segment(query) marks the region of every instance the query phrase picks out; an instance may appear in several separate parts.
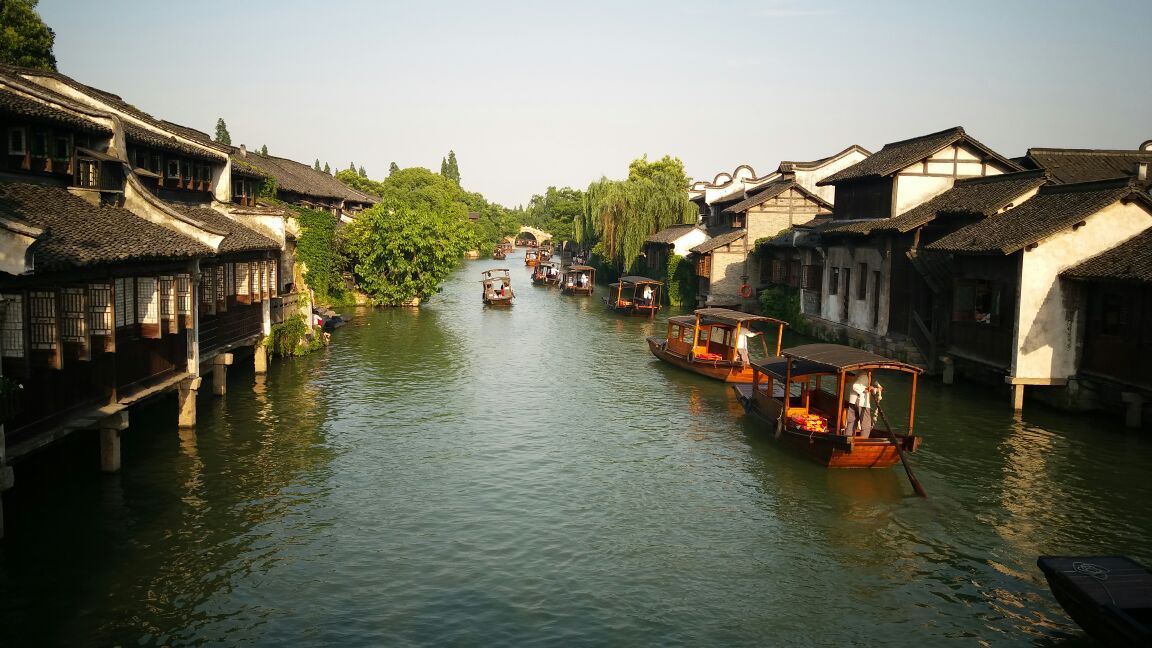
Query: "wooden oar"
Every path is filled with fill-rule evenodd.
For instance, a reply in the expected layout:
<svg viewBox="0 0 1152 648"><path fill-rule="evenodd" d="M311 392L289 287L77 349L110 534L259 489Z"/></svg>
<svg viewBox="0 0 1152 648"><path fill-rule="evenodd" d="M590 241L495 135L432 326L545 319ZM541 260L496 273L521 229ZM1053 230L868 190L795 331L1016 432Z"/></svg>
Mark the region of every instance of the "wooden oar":
<svg viewBox="0 0 1152 648"><path fill-rule="evenodd" d="M914 490L918 496L926 498L927 496L925 491L916 477L907 461L901 446L901 441L895 437L890 423L877 402L876 409L877 417L883 421L886 427L886 431L889 439L896 449L899 457Z"/></svg>

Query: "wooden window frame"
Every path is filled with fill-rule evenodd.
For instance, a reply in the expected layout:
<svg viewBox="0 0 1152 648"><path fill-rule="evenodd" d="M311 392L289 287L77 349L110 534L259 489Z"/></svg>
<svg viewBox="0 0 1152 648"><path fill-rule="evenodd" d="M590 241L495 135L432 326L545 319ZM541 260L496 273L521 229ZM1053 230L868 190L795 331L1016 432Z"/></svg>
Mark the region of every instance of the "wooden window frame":
<svg viewBox="0 0 1152 648"><path fill-rule="evenodd" d="M868 296L868 288L867 286L870 276L868 272L868 263L858 263L857 282L857 294L856 296L858 300L866 300Z"/></svg>
<svg viewBox="0 0 1152 648"><path fill-rule="evenodd" d="M29 144L27 130L25 127L11 127L7 129L7 149L9 155L27 155L29 152ZM20 134L20 143L19 147L13 146L13 135Z"/></svg>
<svg viewBox="0 0 1152 648"><path fill-rule="evenodd" d="M24 295L20 293L7 293L0 294L0 298L5 302L2 322L0 322L0 333L2 345L0 352L0 357L11 358L22 358L26 357Z"/></svg>
<svg viewBox="0 0 1152 648"><path fill-rule="evenodd" d="M840 268L836 266L832 266L828 278L828 289L827 294L831 296L839 294L840 272Z"/></svg>

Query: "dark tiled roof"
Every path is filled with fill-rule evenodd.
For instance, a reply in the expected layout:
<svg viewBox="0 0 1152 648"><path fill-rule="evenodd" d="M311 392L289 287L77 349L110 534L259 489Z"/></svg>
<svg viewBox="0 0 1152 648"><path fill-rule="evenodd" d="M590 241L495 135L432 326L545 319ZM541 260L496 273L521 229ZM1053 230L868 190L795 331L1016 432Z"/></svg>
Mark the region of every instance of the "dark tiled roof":
<svg viewBox="0 0 1152 648"><path fill-rule="evenodd" d="M873 219L831 220L821 224L813 224L808 228L813 232L820 234L836 234L866 236L890 219L884 218L875 218Z"/></svg>
<svg viewBox="0 0 1152 648"><path fill-rule="evenodd" d="M697 253L707 253L718 248L729 244L746 236L746 229L736 229L716 236L690 249L690 252Z"/></svg>
<svg viewBox="0 0 1152 648"><path fill-rule="evenodd" d="M818 182L817 186L824 186L846 181L887 176L929 156L941 149L963 141L973 146L989 157L996 160L1012 170L1020 170L1019 165L1000 155L966 134L962 127L956 127L946 130L906 140L887 144L879 151L864 160Z"/></svg>
<svg viewBox="0 0 1152 648"><path fill-rule="evenodd" d="M1049 185L1041 187L1037 195L1014 208L963 228L945 236L927 247L930 249L960 253L991 253L1010 254L1067 228L1123 198L1136 197L1152 207L1152 201L1129 177L1111 180L1087 183Z"/></svg>
<svg viewBox="0 0 1152 648"><path fill-rule="evenodd" d="M229 146L214 142L209 139L203 139L204 134L193 129L157 119L114 94L81 83L61 73L54 71L6 66L0 66L0 70L9 74L51 78L71 87L76 90L108 105L123 113L156 127L195 140L200 144L219 151L223 157L231 150ZM199 155L208 155L205 151Z"/></svg>
<svg viewBox="0 0 1152 648"><path fill-rule="evenodd" d="M213 156L205 151L180 142L173 136L167 137L140 127L124 122L125 136L129 142L134 144L176 152L182 155L208 161L220 163L220 158Z"/></svg>
<svg viewBox="0 0 1152 648"><path fill-rule="evenodd" d="M697 227L693 224L677 224L665 228L649 237L646 241L651 243L674 244L676 240Z"/></svg>
<svg viewBox="0 0 1152 648"><path fill-rule="evenodd" d="M185 216L205 224L212 230L228 232L226 236L219 246L219 252L224 253L263 250L280 250L279 244L271 239L249 228L243 224L210 208L204 207L196 207L174 203L167 203L167 205Z"/></svg>
<svg viewBox="0 0 1152 648"><path fill-rule="evenodd" d="M1065 278L1092 281L1131 282L1152 283L1152 227L1130 239L1060 274Z"/></svg>
<svg viewBox="0 0 1152 648"><path fill-rule="evenodd" d="M880 220L873 230L879 232L883 231L905 233L934 220L941 215L952 214L988 217L1013 202L1020 196L1044 184L1047 179L1043 171L1038 170L957 180L952 189L937 196L926 202L895 217Z"/></svg>
<svg viewBox="0 0 1152 648"><path fill-rule="evenodd" d="M777 197L789 189L794 188L824 208L831 209L832 205L816 195L808 191L790 179L781 179L769 183L755 189L752 196L723 210L726 213L740 213Z"/></svg>
<svg viewBox="0 0 1152 648"><path fill-rule="evenodd" d="M232 155L233 164L242 168L249 168L274 179L280 190L314 197L333 198L366 203L375 203L378 199L354 190L345 185L331 175L315 170L311 166L283 158L272 156L265 156L249 152L242 157L238 152Z"/></svg>
<svg viewBox="0 0 1152 648"><path fill-rule="evenodd" d="M143 219L122 208L95 206L59 187L18 183L0 183L0 215L45 229L45 233L32 245L36 271L53 271L107 264L188 258L214 254L210 247Z"/></svg>
<svg viewBox="0 0 1152 648"><path fill-rule="evenodd" d="M1056 182L1073 183L1100 180L1121 177L1137 177L1139 163L1152 163L1152 151L1031 148L1023 159L1023 164L1028 168L1036 168L1045 169ZM1147 178L1142 182L1145 188L1152 187L1152 178Z"/></svg>
<svg viewBox="0 0 1152 648"><path fill-rule="evenodd" d="M112 131L107 127L23 95L18 94L6 88L0 88L0 113L14 114L26 118L60 124L82 131L107 135L111 135Z"/></svg>

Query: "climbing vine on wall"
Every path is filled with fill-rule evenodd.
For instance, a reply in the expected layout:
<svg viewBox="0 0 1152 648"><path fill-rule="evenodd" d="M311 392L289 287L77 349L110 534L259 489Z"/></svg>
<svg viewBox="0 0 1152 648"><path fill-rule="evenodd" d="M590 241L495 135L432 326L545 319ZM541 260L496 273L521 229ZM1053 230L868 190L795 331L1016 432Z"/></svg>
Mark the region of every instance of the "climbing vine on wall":
<svg viewBox="0 0 1152 648"><path fill-rule="evenodd" d="M686 306L694 306L696 302L698 279L695 273L695 266L686 258L673 254L669 258L666 270L666 294L670 305L679 307Z"/></svg>
<svg viewBox="0 0 1152 648"><path fill-rule="evenodd" d="M297 260L305 265L306 269L304 276L305 282L314 291L316 302L322 304L342 303L348 301L350 296L345 289L342 276L343 258L340 252L341 244L337 231L337 217L326 211L297 208L293 209L301 226L301 233L296 240L296 252Z"/></svg>

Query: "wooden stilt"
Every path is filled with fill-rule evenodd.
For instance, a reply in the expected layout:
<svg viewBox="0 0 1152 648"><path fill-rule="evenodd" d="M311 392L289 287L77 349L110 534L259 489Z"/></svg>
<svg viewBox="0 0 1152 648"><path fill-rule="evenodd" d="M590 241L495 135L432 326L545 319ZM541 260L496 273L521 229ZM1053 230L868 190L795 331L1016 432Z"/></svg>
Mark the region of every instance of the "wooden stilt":
<svg viewBox="0 0 1152 648"><path fill-rule="evenodd" d="M213 358L213 378L212 391L214 395L219 396L225 395L227 390L227 367L233 363L233 355L230 353L222 353Z"/></svg>
<svg viewBox="0 0 1152 648"><path fill-rule="evenodd" d="M1024 397L1024 391L1025 385L1021 384L1014 384L1012 387L1012 402L1014 411L1020 411L1023 409Z"/></svg>
<svg viewBox="0 0 1152 648"><path fill-rule="evenodd" d="M264 374L268 371L268 355L267 348L262 344L258 343L254 348L254 367L256 375Z"/></svg>
<svg viewBox="0 0 1152 648"><path fill-rule="evenodd" d="M120 440L121 432L128 427L128 414L126 410L103 419L99 424L101 456L101 468L103 472L110 473L118 472L121 467L121 445Z"/></svg>
<svg viewBox="0 0 1152 648"><path fill-rule="evenodd" d="M202 381L201 377L194 377L180 383L178 390L178 427L184 429L194 428L196 425L196 397Z"/></svg>

